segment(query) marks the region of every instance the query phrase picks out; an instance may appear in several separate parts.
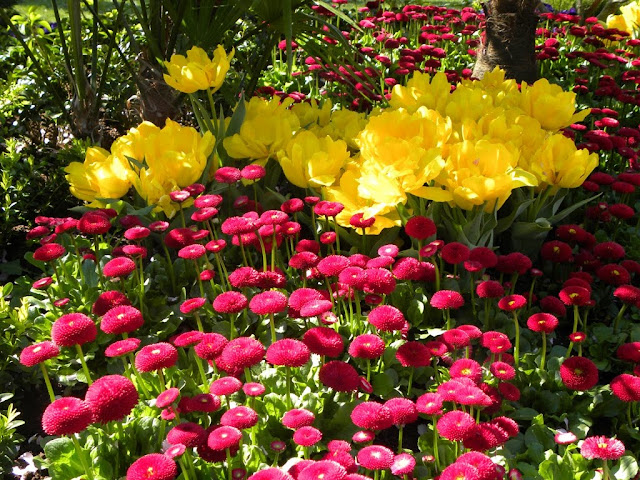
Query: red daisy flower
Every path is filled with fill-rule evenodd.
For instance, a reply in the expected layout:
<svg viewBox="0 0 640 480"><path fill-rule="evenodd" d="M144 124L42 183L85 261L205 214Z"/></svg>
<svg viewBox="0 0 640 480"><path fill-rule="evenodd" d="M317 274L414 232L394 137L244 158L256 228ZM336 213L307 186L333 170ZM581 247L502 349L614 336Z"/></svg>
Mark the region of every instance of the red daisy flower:
<svg viewBox="0 0 640 480"><path fill-rule="evenodd" d="M178 357L178 352L174 346L165 342L160 342L154 344L148 345L142 348L135 356L135 365L136 369L142 372L147 372L159 370L172 367L177 363Z"/></svg>
<svg viewBox="0 0 640 480"><path fill-rule="evenodd" d="M624 303L631 305L636 305L640 300L640 288L635 287L631 285L623 285L618 287L614 290L613 295Z"/></svg>
<svg viewBox="0 0 640 480"><path fill-rule="evenodd" d="M173 404L177 399L180 395L180 392L178 388L173 387L166 390L159 394L156 400L155 406L159 408L165 408Z"/></svg>
<svg viewBox="0 0 640 480"><path fill-rule="evenodd" d="M419 397L416 402L416 408L418 412L423 413L427 415L438 415L442 413L442 408L443 402L442 398L438 393L432 392L428 392Z"/></svg>
<svg viewBox="0 0 640 480"><path fill-rule="evenodd" d="M520 391L517 386L507 382L502 382L498 384L498 389L504 398L510 401L514 401L514 402L519 400L521 395Z"/></svg>
<svg viewBox="0 0 640 480"><path fill-rule="evenodd" d="M330 255L320 260L316 266L321 274L327 276L337 276L343 270L348 267L350 263L348 257L340 255Z"/></svg>
<svg viewBox="0 0 640 480"><path fill-rule="evenodd" d="M319 374L319 378L322 384L338 392L350 392L357 391L360 385L360 379L358 374L354 367L344 362L335 360L324 364L320 369Z"/></svg>
<svg viewBox="0 0 640 480"><path fill-rule="evenodd" d="M213 307L216 312L221 313L238 313L245 309L248 305L248 301L245 295L240 292L232 291L220 293L213 301Z"/></svg>
<svg viewBox="0 0 640 480"><path fill-rule="evenodd" d="M265 354L265 347L257 340L250 337L239 337L230 341L226 345L222 351L219 358L225 363L238 369L243 370L249 368L258 363L262 360Z"/></svg>
<svg viewBox="0 0 640 480"><path fill-rule="evenodd" d="M177 425L170 430L167 435L167 442L172 445L178 444L182 444L189 448L193 448L206 442L207 438L206 430L198 424L191 422L184 422Z"/></svg>
<svg viewBox="0 0 640 480"><path fill-rule="evenodd" d="M230 426L221 426L210 432L207 441L207 445L213 450L223 450L237 446L242 438L242 432L237 428Z"/></svg>
<svg viewBox="0 0 640 480"><path fill-rule="evenodd" d="M468 463L461 463L455 462L444 469L440 475L439 480L479 480L479 476L476 468Z"/></svg>
<svg viewBox="0 0 640 480"><path fill-rule="evenodd" d="M286 412L283 416L281 421L284 426L291 429L295 430L305 426L311 426L315 420L315 415L311 411L304 409L293 409Z"/></svg>
<svg viewBox="0 0 640 480"><path fill-rule="evenodd" d="M625 402L633 402L640 401L640 377L627 374L620 374L611 381L610 386L613 393L621 400Z"/></svg>
<svg viewBox="0 0 640 480"><path fill-rule="evenodd" d="M497 256L493 250L489 248L485 247L476 247L471 249L469 253L469 261L479 262L483 268L492 268L496 265L498 260Z"/></svg>
<svg viewBox="0 0 640 480"><path fill-rule="evenodd" d="M92 421L92 412L89 404L76 397L64 397L54 401L45 410L42 419L42 426L44 431L49 435L70 435L84 431Z"/></svg>
<svg viewBox="0 0 640 480"><path fill-rule="evenodd" d="M515 378L515 370L512 366L505 362L499 361L495 361L490 366L490 372L498 379L507 381Z"/></svg>
<svg viewBox="0 0 640 480"><path fill-rule="evenodd" d="M134 351L140 346L141 340L137 338L130 338L117 341L109 345L105 350L105 356L113 358L114 357L119 357L125 355Z"/></svg>
<svg viewBox="0 0 640 480"><path fill-rule="evenodd" d="M426 239L435 234L437 230L434 222L429 218L421 216L414 216L408 220L405 226L405 231L410 237L422 240Z"/></svg>
<svg viewBox="0 0 640 480"><path fill-rule="evenodd" d="M312 446L319 442L322 438L322 432L316 428L309 426L303 426L296 430L293 435L293 439L296 444L301 446L308 447Z"/></svg>
<svg viewBox="0 0 640 480"><path fill-rule="evenodd" d="M284 472L278 468L273 467L261 470L250 476L247 480L294 480L294 477Z"/></svg>
<svg viewBox="0 0 640 480"><path fill-rule="evenodd" d="M115 277L124 277L130 274L136 270L136 266L135 262L131 259L127 257L117 257L110 260L104 265L103 269L103 273L105 276L110 278Z"/></svg>
<svg viewBox="0 0 640 480"><path fill-rule="evenodd" d="M527 298L521 295L516 294L510 295L504 297L499 300L498 305L499 308L505 311L514 311L523 307L527 305Z"/></svg>
<svg viewBox="0 0 640 480"><path fill-rule="evenodd" d="M455 361L451 366L449 370L451 379L463 377L468 378L478 385L481 381L482 377L482 369L479 363L474 360L466 358L462 358Z"/></svg>
<svg viewBox="0 0 640 480"><path fill-rule="evenodd" d="M255 426L258 422L258 415L253 409L246 406L238 406L228 410L221 416L220 421L221 425L231 426L242 430Z"/></svg>
<svg viewBox="0 0 640 480"><path fill-rule="evenodd" d="M202 340L204 334L201 332L196 330L192 331L185 332L176 336L177 337L172 338L171 342L174 346L183 348L188 347L194 345L198 343Z"/></svg>
<svg viewBox="0 0 640 480"><path fill-rule="evenodd" d="M625 256L625 250L623 246L617 243L612 241L604 242L598 244L593 247L593 253L598 257L603 260L608 260L615 261L621 259Z"/></svg>
<svg viewBox="0 0 640 480"><path fill-rule="evenodd" d="M139 396L134 384L126 377L119 375L107 375L96 380L88 389L85 396L85 401L91 408L94 422L105 423L112 421L121 420L129 415L138 402Z"/></svg>
<svg viewBox="0 0 640 480"><path fill-rule="evenodd" d="M406 319L400 310L390 305L381 305L376 307L369 312L368 321L374 326L381 331L388 331L401 330L404 326Z"/></svg>
<svg viewBox="0 0 640 480"><path fill-rule="evenodd" d="M309 361L311 352L305 343L294 339L286 338L277 341L271 345L269 347L266 352L266 358L267 362L273 365L276 365L292 367L299 367L305 364Z"/></svg>
<svg viewBox="0 0 640 480"><path fill-rule="evenodd" d="M387 447L380 445L370 445L360 450L357 455L358 463L363 467L370 470L383 470L389 468L393 462L394 456L393 452Z"/></svg>
<svg viewBox="0 0 640 480"><path fill-rule="evenodd" d="M206 302L206 299L201 297L192 298L185 300L180 306L180 312L186 315L196 311L204 306Z"/></svg>
<svg viewBox="0 0 640 480"><path fill-rule="evenodd" d="M228 342L227 338L220 334L216 333L207 333L202 335L200 342L195 345L194 348L195 353L201 358L207 360L213 360L218 357Z"/></svg>
<svg viewBox="0 0 640 480"><path fill-rule="evenodd" d="M572 247L563 241L557 240L552 240L543 244L540 253L542 258L549 261L559 263L572 261Z"/></svg>
<svg viewBox="0 0 640 480"><path fill-rule="evenodd" d="M558 321L557 317L549 313L539 312L541 313L536 313L530 316L527 321L527 325L529 329L535 332L549 334L553 332L558 325Z"/></svg>
<svg viewBox="0 0 640 480"><path fill-rule="evenodd" d="M84 234L93 235L102 235L106 233L110 230L111 226L110 220L104 213L89 211L84 214L79 220L77 224L78 230Z"/></svg>
<svg viewBox="0 0 640 480"><path fill-rule="evenodd" d="M621 441L614 438L609 438L602 436L596 436L592 437L589 437L584 440L580 448L580 452L583 457L588 459L592 459L615 460L621 458L625 452L625 446Z"/></svg>
<svg viewBox="0 0 640 480"><path fill-rule="evenodd" d="M249 304L249 307L251 311L259 315L266 315L278 313L284 311L287 306L287 296L280 292L273 290L263 292L259 293L252 298Z"/></svg>
<svg viewBox="0 0 640 480"><path fill-rule="evenodd" d="M397 426L409 424L418 420L418 412L416 408L416 404L408 398L396 397L390 399L385 402L384 406L388 408L391 412L393 424Z"/></svg>
<svg viewBox="0 0 640 480"><path fill-rule="evenodd" d="M373 334L363 334L354 338L349 347L348 351L351 356L356 358L373 359L379 358L384 353L385 347L385 343L383 339L377 335Z"/></svg>
<svg viewBox="0 0 640 480"><path fill-rule="evenodd" d="M460 410L456 410L445 413L438 421L436 425L439 434L446 439L453 441L462 441L473 433L476 426L476 423L473 417L467 413Z"/></svg>
<svg viewBox="0 0 640 480"><path fill-rule="evenodd" d="M392 293L396 287L396 282L391 271L385 268L374 268L363 271L364 279L364 293L371 293L381 295L387 295Z"/></svg>
<svg viewBox="0 0 640 480"><path fill-rule="evenodd" d="M627 284L630 282L630 274L623 266L615 264L607 264L599 268L596 273L599 279L608 284L616 286Z"/></svg>
<svg viewBox="0 0 640 480"><path fill-rule="evenodd" d="M562 317L566 316L566 308L563 302L559 298L552 296L546 296L540 300L539 304L543 312L551 313L557 317Z"/></svg>
<svg viewBox="0 0 640 480"><path fill-rule="evenodd" d="M66 249L62 245L55 243L48 243L41 246L34 251L33 256L34 259L44 262L49 262L61 257L66 253Z"/></svg>
<svg viewBox="0 0 640 480"><path fill-rule="evenodd" d="M105 333L117 335L125 333L130 333L136 330L142 326L144 322L143 316L139 310L131 306L125 305L115 307L108 311L103 317L100 324L100 329Z"/></svg>
<svg viewBox="0 0 640 480"><path fill-rule="evenodd" d="M31 367L41 363L47 360L58 356L60 352L59 348L55 344L54 342L48 341L41 342L31 345L23 349L20 355L20 363L27 367Z"/></svg>
<svg viewBox="0 0 640 480"><path fill-rule="evenodd" d="M619 359L625 361L636 363L640 363L640 342L628 342L620 345L617 350L616 354Z"/></svg>
<svg viewBox="0 0 640 480"><path fill-rule="evenodd" d="M242 388L245 395L251 397L255 397L260 396L265 393L266 389L264 385L256 382L250 382L244 384Z"/></svg>
<svg viewBox="0 0 640 480"><path fill-rule="evenodd" d="M443 246L440 252L442 259L446 262L450 264L458 264L468 260L470 253L469 248L465 245L461 243L457 242L451 242Z"/></svg>
<svg viewBox="0 0 640 480"><path fill-rule="evenodd" d="M97 329L93 321L87 316L81 313L70 313L62 316L53 323L51 331L51 336L56 345L64 347L70 347L76 345L81 345L95 340L97 333Z"/></svg>
<svg viewBox="0 0 640 480"><path fill-rule="evenodd" d="M223 377L218 379L211 383L210 388L210 393L220 396L227 396L237 392L242 389L242 382L238 378L231 376Z"/></svg>
<svg viewBox="0 0 640 480"><path fill-rule="evenodd" d="M298 475L297 480L323 480L327 479L338 480L345 480L347 476L346 470L343 466L336 462L331 460L321 460L303 469Z"/></svg>
<svg viewBox="0 0 640 480"><path fill-rule="evenodd" d="M217 411L221 405L221 400L217 395L209 393L202 393L190 398L187 404L188 406L188 410L192 412L198 412L209 413Z"/></svg>
<svg viewBox="0 0 640 480"><path fill-rule="evenodd" d="M491 280L487 280L480 283L476 288L476 292L479 298L498 298L504 296L504 288L499 282Z"/></svg>
<svg viewBox="0 0 640 480"><path fill-rule="evenodd" d="M563 382L566 387L572 390L584 391L590 389L596 385L598 381L598 369L592 361L584 357L570 357L564 361L560 367L560 375Z"/></svg>
<svg viewBox="0 0 640 480"><path fill-rule="evenodd" d="M340 356L344 349L344 343L341 335L331 328L327 327L313 327L305 332L303 336L303 341L312 353L333 358Z"/></svg>
<svg viewBox="0 0 640 480"><path fill-rule="evenodd" d="M106 291L99 295L92 307L92 313L97 316L102 316L108 312L111 309L118 306L127 305L131 304L127 297L122 293L118 291Z"/></svg>
<svg viewBox="0 0 640 480"><path fill-rule="evenodd" d="M399 347L396 353L396 358L403 367L420 367L429 365L431 358L431 352L427 346L417 341L408 341Z"/></svg>
<svg viewBox="0 0 640 480"><path fill-rule="evenodd" d="M500 332L494 331L490 331L488 332L484 332L482 336L481 343L482 346L489 349L493 353L501 353L505 352L510 349L512 345L508 337L504 334Z"/></svg>
<svg viewBox="0 0 640 480"><path fill-rule="evenodd" d="M442 335L442 340L453 349L463 348L470 345L471 339L467 333L463 330L456 328L445 331Z"/></svg>
<svg viewBox="0 0 640 480"><path fill-rule="evenodd" d="M145 455L134 462L127 471L126 480L172 480L178 475L178 468L176 463L168 455L154 453Z"/></svg>
<svg viewBox="0 0 640 480"><path fill-rule="evenodd" d="M441 290L434 293L430 301L430 305L435 308L440 309L456 309L461 308L464 304L464 299L460 293L456 291L448 290Z"/></svg>
<svg viewBox="0 0 640 480"><path fill-rule="evenodd" d="M368 401L359 404L351 411L351 421L357 426L363 429L377 431L386 429L393 425L393 416L391 410L383 404Z"/></svg>
<svg viewBox="0 0 640 480"><path fill-rule="evenodd" d="M392 463L390 467L392 474L398 476L403 477L404 475L408 475L412 473L416 465L416 461L414 457L409 454L404 453L395 455Z"/></svg>
<svg viewBox="0 0 640 480"><path fill-rule="evenodd" d="M367 443L372 442L375 437L375 433L371 431L370 431L362 430L364 431L359 431L354 434L353 433L352 440L353 442L359 444L363 444Z"/></svg>
<svg viewBox="0 0 640 480"><path fill-rule="evenodd" d="M487 455L479 452L466 452L456 459L456 463L470 465L477 468L478 480L492 480L499 477L496 465Z"/></svg>

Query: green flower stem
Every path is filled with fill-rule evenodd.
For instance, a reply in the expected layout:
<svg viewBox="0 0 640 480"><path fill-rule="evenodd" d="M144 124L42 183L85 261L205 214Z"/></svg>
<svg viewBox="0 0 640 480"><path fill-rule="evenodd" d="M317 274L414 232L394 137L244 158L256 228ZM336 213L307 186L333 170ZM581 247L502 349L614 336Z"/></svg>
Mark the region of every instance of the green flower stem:
<svg viewBox="0 0 640 480"><path fill-rule="evenodd" d="M162 369L158 369L160 370L157 370L158 376L160 380L161 384L161 389L162 387L165 391L166 390L169 388L166 382L166 380L163 372Z"/></svg>
<svg viewBox="0 0 640 480"><path fill-rule="evenodd" d="M572 349L574 345L574 342L570 342L570 343L564 358L565 358L565 361L570 356Z"/></svg>
<svg viewBox="0 0 640 480"><path fill-rule="evenodd" d="M162 419L160 423L160 427L159 431L158 440L159 441L157 449L160 450L162 449L163 440L165 439L167 422L166 420Z"/></svg>
<svg viewBox="0 0 640 480"><path fill-rule="evenodd" d="M367 358L366 361L366 378L367 382L370 382L371 364L371 360Z"/></svg>
<svg viewBox="0 0 640 480"><path fill-rule="evenodd" d="M538 277L534 277L531 284L529 291L529 295L527 301L527 307L529 308L531 307L531 303L533 296L533 292L537 278Z"/></svg>
<svg viewBox="0 0 640 480"><path fill-rule="evenodd" d="M473 273L470 273L470 292L473 315L474 318L478 317L477 316L477 311L475 301L475 290L474 286L475 284L474 277Z"/></svg>
<svg viewBox="0 0 640 480"><path fill-rule="evenodd" d="M55 401L55 395L48 375L47 370L44 364L44 362L39 363L43 375L46 386L50 399L52 403Z"/></svg>
<svg viewBox="0 0 640 480"><path fill-rule="evenodd" d="M183 228L186 228L186 222L183 209L182 207L182 203L179 203L179 209L182 225Z"/></svg>
<svg viewBox="0 0 640 480"><path fill-rule="evenodd" d="M291 410L292 409L291 388L291 371L289 366L285 366L286 380L286 400L287 410Z"/></svg>
<svg viewBox="0 0 640 480"><path fill-rule="evenodd" d="M340 253L341 249L340 240L340 236L338 230L338 225L335 217L332 217L335 231L336 235L336 246L338 254Z"/></svg>
<svg viewBox="0 0 640 480"><path fill-rule="evenodd" d="M398 448L397 453L400 454L402 453L403 449L403 433L404 425L400 425L399 427L398 442Z"/></svg>
<svg viewBox="0 0 640 480"><path fill-rule="evenodd" d="M122 452L124 456L125 464L128 462L129 451L126 445L125 439L127 438L125 435L124 430L122 426L122 421L116 421L116 426L118 437L118 454L117 459L119 462L120 452ZM119 474L118 468L115 472L117 477Z"/></svg>
<svg viewBox="0 0 640 480"><path fill-rule="evenodd" d="M246 366L244 370L245 376L245 382L248 383L252 382L252 378L250 369L247 367Z"/></svg>
<svg viewBox="0 0 640 480"><path fill-rule="evenodd" d="M55 259L51 264L53 268L56 279L56 283L60 290L62 287L62 280L58 269L56 263Z"/></svg>
<svg viewBox="0 0 640 480"><path fill-rule="evenodd" d="M219 275L221 280L221 284L224 284L223 288L231 290L231 287L229 283L228 277L228 273L224 264L225 263L221 261L219 253L215 253L215 257L216 263L218 267Z"/></svg>
<svg viewBox="0 0 640 480"><path fill-rule="evenodd" d="M209 384L202 362L202 360L198 355L194 354L194 357L196 361L197 367L199 371L203 384L204 389L202 390L206 393L210 392L209 391Z"/></svg>
<svg viewBox="0 0 640 480"><path fill-rule="evenodd" d="M574 314L574 321L572 334L577 332L578 324L580 320L578 304L573 306Z"/></svg>
<svg viewBox="0 0 640 480"><path fill-rule="evenodd" d="M143 314L144 300L145 296L144 277L144 270L142 256L140 256L139 259L139 307L141 314Z"/></svg>
<svg viewBox="0 0 640 480"><path fill-rule="evenodd" d="M414 374L414 367L410 367L410 373L408 381L407 393L407 397L408 399L411 395L411 392Z"/></svg>
<svg viewBox="0 0 640 480"><path fill-rule="evenodd" d="M616 317L613 324L613 332L614 334L618 332L619 324L619 322L628 306L628 304L624 303L626 304L623 304Z"/></svg>
<svg viewBox="0 0 640 480"><path fill-rule="evenodd" d="M249 266L249 262L247 260L246 254L241 236L239 236L238 239L240 247L243 260L243 266ZM264 252L264 247L261 243L263 254L263 263L266 264L266 256ZM260 236L259 235L258 238L261 242Z"/></svg>
<svg viewBox="0 0 640 480"><path fill-rule="evenodd" d="M433 262L435 273L435 287L436 285L435 291L439 291L440 289L440 270L438 266L438 262L435 258Z"/></svg>
<svg viewBox="0 0 640 480"><path fill-rule="evenodd" d="M195 470L195 462L188 448L186 451L185 449L185 456L186 462L189 468L194 479L197 479L198 477Z"/></svg>
<svg viewBox="0 0 640 480"><path fill-rule="evenodd" d="M75 250L76 255L76 259L78 262L79 269L78 269L82 285L86 283L84 277L84 275L82 265L82 255L80 255L80 251L75 238L73 235L69 235L70 238Z"/></svg>
<svg viewBox="0 0 640 480"><path fill-rule="evenodd" d="M152 398L153 397L147 388L146 384L144 380L138 371L135 367L135 360L133 356L133 353L129 353L128 356L131 368L137 380L138 386L142 390L144 395L148 398Z"/></svg>
<svg viewBox="0 0 640 480"><path fill-rule="evenodd" d="M542 349L540 367L541 370L544 370L545 366L547 341L546 340L546 333L542 331Z"/></svg>
<svg viewBox="0 0 640 480"><path fill-rule="evenodd" d="M171 287L172 289L170 293L175 294L176 290L176 286L175 273L170 253L165 243L161 242L166 256L168 269L169 273L169 277L171 282Z"/></svg>
<svg viewBox="0 0 640 480"><path fill-rule="evenodd" d="M83 450L79 443L79 442L75 434L70 435L70 436L74 444L75 449L79 459L85 472L87 476L88 480L94 480L93 472L90 468L86 458Z"/></svg>
<svg viewBox="0 0 640 480"><path fill-rule="evenodd" d="M609 474L609 470L608 461L605 459L603 459L603 475L602 480L609 480L610 476Z"/></svg>
<svg viewBox="0 0 640 480"><path fill-rule="evenodd" d="M433 443L434 455L435 463L437 471L440 471L440 467L438 447L438 438L439 440L436 424L436 417L434 416L432 417L433 437Z"/></svg>
<svg viewBox="0 0 640 480"><path fill-rule="evenodd" d="M82 349L80 345L76 343L76 351L80 361L87 380L87 382L90 386L93 383L88 367L86 363Z"/></svg>
<svg viewBox="0 0 640 480"><path fill-rule="evenodd" d="M515 366L518 367L519 365L520 335L518 317L516 312L514 309L513 313L515 329L515 345L514 354Z"/></svg>
<svg viewBox="0 0 640 480"><path fill-rule="evenodd" d="M190 480L188 473L188 469L185 465L185 461L181 458L180 457L178 462L180 466L184 479L185 480Z"/></svg>
<svg viewBox="0 0 640 480"><path fill-rule="evenodd" d="M274 314L270 312L269 317L270 324L271 338L272 344L276 342L276 335L274 319Z"/></svg>
<svg viewBox="0 0 640 480"><path fill-rule="evenodd" d="M100 263L99 248L99 236L97 235L95 236L94 237L94 246L96 261L95 261L97 269L99 276L99 284L104 286L105 282L102 270Z"/></svg>
<svg viewBox="0 0 640 480"><path fill-rule="evenodd" d="M275 262L277 247L277 242L275 228L272 233L271 248L271 260L270 258L271 264L271 270L274 271L275 269Z"/></svg>
<svg viewBox="0 0 640 480"><path fill-rule="evenodd" d="M489 298L485 298L484 301L484 326L485 330L489 330L490 328L489 306Z"/></svg>
<svg viewBox="0 0 640 480"><path fill-rule="evenodd" d="M194 316L196 320L198 330L202 333L204 333L204 331L202 323L198 312L196 310L194 313Z"/></svg>
<svg viewBox="0 0 640 480"><path fill-rule="evenodd" d="M195 262L194 263L197 275L197 279L199 287L200 295L201 297L206 298L205 295L204 288L201 277L201 271L198 260L197 259L193 261Z"/></svg>
<svg viewBox="0 0 640 480"><path fill-rule="evenodd" d="M232 469L232 460L229 447L225 449L226 453L226 457L228 476L228 480L233 480Z"/></svg>

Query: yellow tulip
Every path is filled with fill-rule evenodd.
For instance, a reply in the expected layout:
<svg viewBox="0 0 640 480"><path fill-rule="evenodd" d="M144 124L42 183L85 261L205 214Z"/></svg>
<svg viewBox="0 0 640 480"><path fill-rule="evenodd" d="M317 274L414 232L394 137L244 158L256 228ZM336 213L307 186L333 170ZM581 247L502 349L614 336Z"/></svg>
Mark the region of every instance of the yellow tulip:
<svg viewBox="0 0 640 480"><path fill-rule="evenodd" d="M524 112L537 120L544 129L554 132L569 125L583 120L589 114L590 108L575 114L575 93L571 92L564 92L560 86L550 83L544 78L537 81L530 86L525 83L521 84L521 100L520 107Z"/></svg>
<svg viewBox="0 0 640 480"><path fill-rule="evenodd" d="M341 177L338 186L326 187L322 189L324 198L329 201L341 202L345 207L341 213L337 215L336 220L338 224L346 228L353 228L350 224L350 220L352 216L359 213L363 213L365 218L375 217L375 221L373 225L366 229L366 233L372 235L380 234L383 229L401 225L401 221L394 204L377 209L379 213L370 214L370 207L374 205L372 201L362 198L359 194L359 167L357 162L350 163ZM357 233L363 233L358 228Z"/></svg>
<svg viewBox="0 0 640 480"><path fill-rule="evenodd" d="M302 131L289 141L285 149L278 152L278 160L287 179L293 184L302 188L328 186L333 185L338 177L342 169L350 158L346 143L341 140L334 141L328 135L320 138L310 131Z"/></svg>
<svg viewBox="0 0 640 480"><path fill-rule="evenodd" d="M573 141L561 134L556 134L547 138L540 146L538 151L534 153L525 168L531 172L539 179L540 183L562 188L574 188L579 187L599 164L598 155L585 149L578 150Z"/></svg>
<svg viewBox="0 0 640 480"><path fill-rule="evenodd" d="M257 160L265 162L270 158L274 158L279 150L283 149L300 127L300 122L297 116L288 108L293 100L287 99L281 103L277 98L268 101L258 97L253 97L249 102L245 102L245 117L239 132L223 140L223 145L227 153L231 158Z"/></svg>
<svg viewBox="0 0 640 480"><path fill-rule="evenodd" d="M119 199L128 192L132 184L131 180L134 174L127 164L104 149L96 147L90 147L87 151L84 163L73 162L64 169L68 174L66 178L70 185L70 190L73 195L83 200L91 202L95 206L105 206L99 199Z"/></svg>
<svg viewBox="0 0 640 480"><path fill-rule="evenodd" d="M433 76L420 72L416 72L411 79L407 82L407 86L397 85L393 88L390 102L391 108L403 108L412 113L422 106L435 110L443 114L450 97L451 86L445 74L440 72Z"/></svg>
<svg viewBox="0 0 640 480"><path fill-rule="evenodd" d="M231 60L234 54L234 49L227 55L221 45L218 45L214 53L213 59L209 59L207 54L201 47L194 47L189 50L186 57L182 55L172 55L170 61L165 63L168 73L164 75L164 79L167 84L179 91L186 93L193 93L199 90L204 90L211 89L215 92L220 88L229 69Z"/></svg>

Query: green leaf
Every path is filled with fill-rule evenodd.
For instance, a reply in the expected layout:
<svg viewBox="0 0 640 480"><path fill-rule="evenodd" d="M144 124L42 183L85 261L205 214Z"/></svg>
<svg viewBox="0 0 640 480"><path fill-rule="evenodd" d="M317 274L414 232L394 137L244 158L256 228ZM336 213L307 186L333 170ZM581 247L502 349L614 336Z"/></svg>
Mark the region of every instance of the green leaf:
<svg viewBox="0 0 640 480"><path fill-rule="evenodd" d="M531 408L522 408L517 410L510 415L514 420L532 420L538 413L537 411Z"/></svg>
<svg viewBox="0 0 640 480"><path fill-rule="evenodd" d="M45 455L49 463L49 472L51 476L57 480L71 480L84 474L84 470L78 457L72 440L66 436L60 438L56 438L48 442L44 447Z"/></svg>
<svg viewBox="0 0 640 480"><path fill-rule="evenodd" d="M638 472L638 466L637 462L633 456L627 455L621 458L617 463L611 470L611 473L615 479L620 480L629 480L634 477Z"/></svg>
<svg viewBox="0 0 640 480"><path fill-rule="evenodd" d="M393 379L385 373L380 373L372 376L371 381L374 393L378 396L385 397L393 391L394 385Z"/></svg>
<svg viewBox="0 0 640 480"><path fill-rule="evenodd" d="M572 205L571 206L552 216L547 219L551 224L556 224L561 221L567 216L577 209L598 198L603 193L599 193L599 194Z"/></svg>

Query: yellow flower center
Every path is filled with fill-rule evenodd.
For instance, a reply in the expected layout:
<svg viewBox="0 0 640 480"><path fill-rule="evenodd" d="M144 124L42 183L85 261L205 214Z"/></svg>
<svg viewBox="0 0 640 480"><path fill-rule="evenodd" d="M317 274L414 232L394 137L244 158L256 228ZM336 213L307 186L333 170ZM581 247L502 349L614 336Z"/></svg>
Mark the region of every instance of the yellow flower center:
<svg viewBox="0 0 640 480"><path fill-rule="evenodd" d="M33 350L33 353L35 353L39 352L42 348L41 346L37 346L39 347L35 347Z"/></svg>
<svg viewBox="0 0 640 480"><path fill-rule="evenodd" d="M160 354L161 352L161 350L159 349L153 349L151 353L155 355Z"/></svg>

